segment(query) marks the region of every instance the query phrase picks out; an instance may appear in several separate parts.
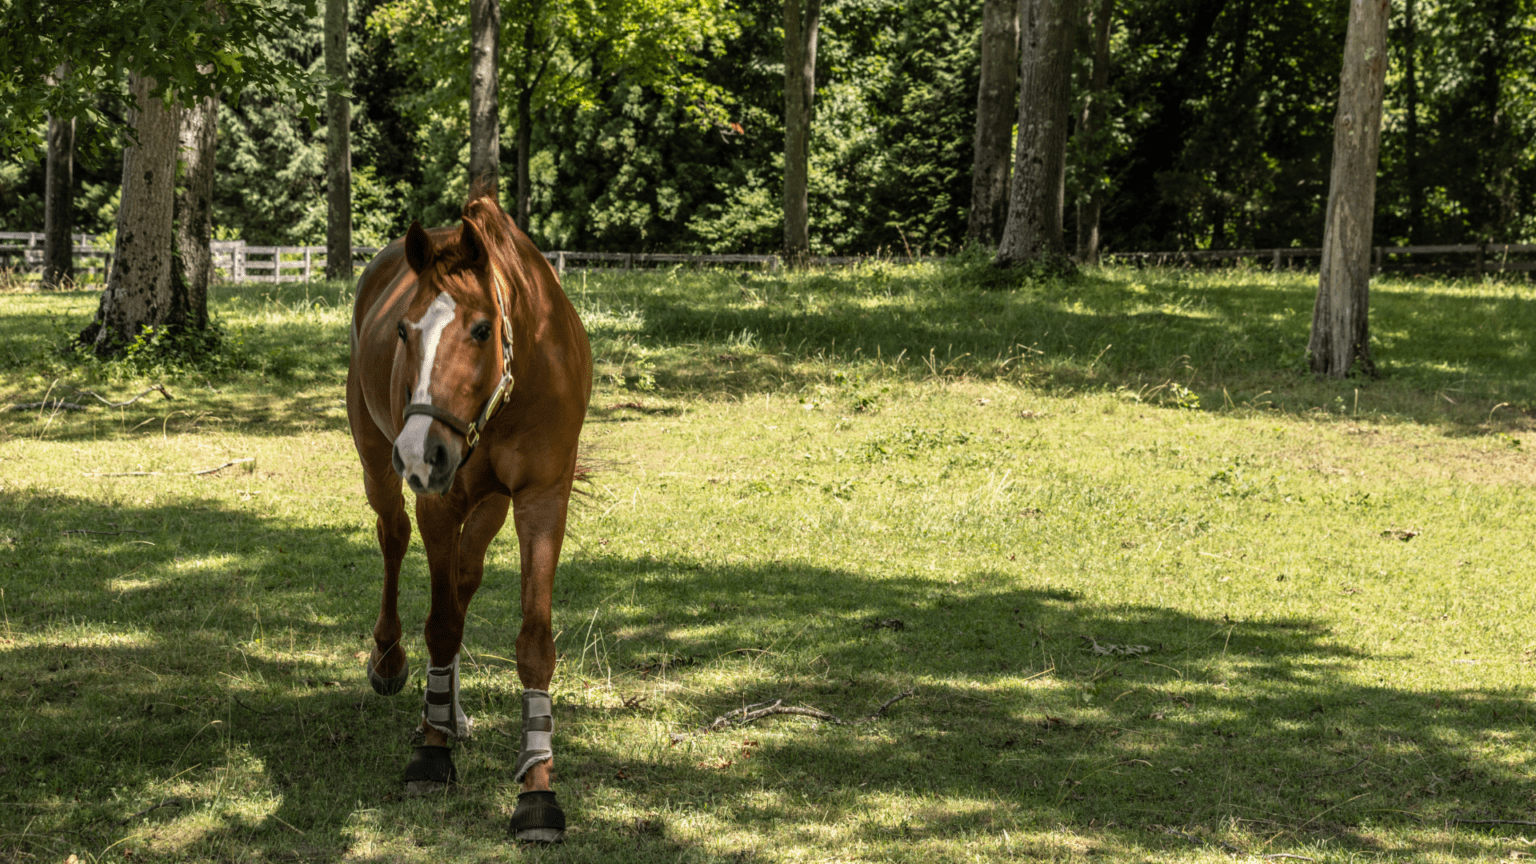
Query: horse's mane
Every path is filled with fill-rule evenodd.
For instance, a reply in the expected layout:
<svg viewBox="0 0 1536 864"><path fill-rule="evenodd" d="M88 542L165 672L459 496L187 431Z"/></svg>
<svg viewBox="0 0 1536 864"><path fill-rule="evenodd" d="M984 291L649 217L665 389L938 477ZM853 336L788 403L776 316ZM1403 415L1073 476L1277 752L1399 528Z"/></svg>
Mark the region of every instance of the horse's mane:
<svg viewBox="0 0 1536 864"><path fill-rule="evenodd" d="M473 223L488 247L488 252L510 283L509 288L516 293L516 286L527 284L527 275L517 248L512 221L499 205L493 193L472 194L464 206L462 214L464 220ZM470 266L462 242L452 241L437 250L441 264L449 270Z"/></svg>

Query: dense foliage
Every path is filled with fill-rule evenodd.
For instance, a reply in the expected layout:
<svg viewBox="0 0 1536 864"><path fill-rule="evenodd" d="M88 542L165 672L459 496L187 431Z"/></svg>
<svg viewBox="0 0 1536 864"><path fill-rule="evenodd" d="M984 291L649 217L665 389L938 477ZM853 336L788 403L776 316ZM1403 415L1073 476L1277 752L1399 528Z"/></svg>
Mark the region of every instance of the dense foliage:
<svg viewBox="0 0 1536 864"><path fill-rule="evenodd" d="M518 93L529 92L531 233L545 247L589 250L774 252L782 241L783 43L777 3L682 4L665 0L583 3L528 0L503 12L501 113L504 196L515 172ZM1342 0L1118 0L1112 24L1109 129L1096 142L1075 141L1068 178L1067 236L1076 231L1074 202L1095 186L1111 190L1102 228L1108 250L1319 245L1347 6ZM822 20L811 170L811 244L814 252L951 252L963 244L975 123L980 4L961 0L830 0ZM1376 229L1378 243L1518 242L1536 234L1536 159L1527 145L1536 135L1536 0L1403 0L1395 5ZM464 192L467 157L467 71L467 14L457 0L357 0L352 7L355 226L359 243L374 244L401 233L413 217L437 224L451 219ZM305 119L290 99L257 93L220 110L217 233L258 243L320 243L324 236L323 128ZM42 167L14 155L0 165L0 229L37 230L41 224ZM78 171L78 230L110 231L116 165L107 153ZM320 19L267 47L275 59L318 71ZM1090 78L1085 28L1076 88L1084 96ZM121 111L110 88L94 103L103 114ZM533 87L533 62L549 72Z"/></svg>

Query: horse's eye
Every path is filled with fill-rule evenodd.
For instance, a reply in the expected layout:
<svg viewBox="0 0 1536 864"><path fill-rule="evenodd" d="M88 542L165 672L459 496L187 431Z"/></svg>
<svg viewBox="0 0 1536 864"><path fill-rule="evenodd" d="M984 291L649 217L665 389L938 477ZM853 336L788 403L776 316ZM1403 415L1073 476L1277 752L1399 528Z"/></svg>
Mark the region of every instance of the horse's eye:
<svg viewBox="0 0 1536 864"><path fill-rule="evenodd" d="M491 324L488 322L480 322L471 329L470 334L473 339L478 342L483 342L487 341L491 334Z"/></svg>
<svg viewBox="0 0 1536 864"><path fill-rule="evenodd" d="M406 325L402 320L397 327L397 332L401 341L408 341L408 333Z"/></svg>

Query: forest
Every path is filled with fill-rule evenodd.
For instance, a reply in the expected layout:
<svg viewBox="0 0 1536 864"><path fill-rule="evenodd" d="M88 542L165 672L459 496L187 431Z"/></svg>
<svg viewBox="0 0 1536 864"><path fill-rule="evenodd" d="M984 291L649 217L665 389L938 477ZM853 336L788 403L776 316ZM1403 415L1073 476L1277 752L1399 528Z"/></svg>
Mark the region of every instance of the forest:
<svg viewBox="0 0 1536 864"><path fill-rule="evenodd" d="M542 248L598 251L773 252L783 243L784 45L781 4L757 0L688 4L523 0L502 9L500 173L515 178L521 109L528 118L528 232ZM1105 251L1317 246L1322 235L1347 4L1344 0L1100 0L1081 4L1065 197L1066 245L1073 247L1080 207L1096 190L1104 195L1102 241ZM966 244L982 23L981 3L962 0L828 0L821 15L810 153L810 245L815 254L951 254ZM1536 186L1536 3L1531 0L1405 0L1393 4L1374 235L1380 245L1521 241L1532 237ZM354 0L350 8L353 232L358 245L379 245L401 234L413 218L437 225L455 218L467 185L469 0ZM322 244L326 229L325 123L290 96L255 93L219 105L213 213L214 236L267 244ZM109 143L77 154L73 223L77 232L108 234L115 224L122 152ZM14 152L0 155L0 230L41 230L45 165ZM1083 135L1081 106L1093 86L1089 6L1110 11L1106 122ZM265 47L304 69L322 68L323 15ZM666 57L637 57L614 46L649 28L668 34L645 44ZM98 117L121 117L120 97L104 93Z"/></svg>

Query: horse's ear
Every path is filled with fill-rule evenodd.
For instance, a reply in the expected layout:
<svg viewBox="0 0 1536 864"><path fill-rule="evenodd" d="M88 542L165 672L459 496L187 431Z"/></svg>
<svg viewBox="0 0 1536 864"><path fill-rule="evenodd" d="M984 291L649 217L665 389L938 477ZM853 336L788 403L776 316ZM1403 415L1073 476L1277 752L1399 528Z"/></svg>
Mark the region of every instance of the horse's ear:
<svg viewBox="0 0 1536 864"><path fill-rule="evenodd" d="M434 251L431 239L419 221L413 221L405 237L405 250L407 262L413 271L419 275L432 264L434 256Z"/></svg>
<svg viewBox="0 0 1536 864"><path fill-rule="evenodd" d="M466 260L472 268L478 266L488 251L485 239L478 226L469 217L463 217L462 222L460 242Z"/></svg>

